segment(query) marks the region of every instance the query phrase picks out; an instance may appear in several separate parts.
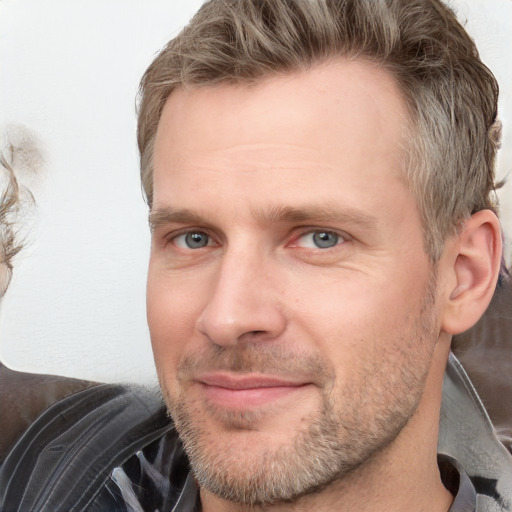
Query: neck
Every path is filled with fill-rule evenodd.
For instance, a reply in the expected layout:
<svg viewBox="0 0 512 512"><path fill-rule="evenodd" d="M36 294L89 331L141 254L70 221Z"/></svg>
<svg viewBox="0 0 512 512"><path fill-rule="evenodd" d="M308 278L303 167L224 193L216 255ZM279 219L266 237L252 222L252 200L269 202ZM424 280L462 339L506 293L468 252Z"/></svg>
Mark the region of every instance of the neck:
<svg viewBox="0 0 512 512"><path fill-rule="evenodd" d="M201 490L202 512L298 512L315 510L317 512L346 512L356 510L360 512L372 512L376 510L394 512L447 512L454 498L442 484L437 463L437 447L443 376L449 349L449 339L445 343L440 340L434 354L432 366L427 379L424 393L417 410L395 440L387 447L351 473L319 492L301 497L294 502L273 504L262 507L252 507L226 501L206 491Z"/></svg>

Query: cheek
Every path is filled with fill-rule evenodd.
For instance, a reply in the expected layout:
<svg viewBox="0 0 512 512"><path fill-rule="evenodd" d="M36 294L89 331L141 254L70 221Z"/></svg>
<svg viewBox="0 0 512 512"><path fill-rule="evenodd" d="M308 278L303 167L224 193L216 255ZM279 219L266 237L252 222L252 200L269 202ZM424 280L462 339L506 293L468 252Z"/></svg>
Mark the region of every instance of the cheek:
<svg viewBox="0 0 512 512"><path fill-rule="evenodd" d="M315 279L312 283L305 280L297 283L293 288L293 303L298 317L305 315L313 320L316 319L327 327L337 328L341 324L345 329L371 327L367 323L391 323L400 316L407 315L409 310L417 309L423 295L423 287L420 278L413 284L402 281L397 277L392 277L384 279L371 275L364 275L354 272L353 275L346 274L340 278L330 276L326 279L322 280Z"/></svg>
<svg viewBox="0 0 512 512"><path fill-rule="evenodd" d="M154 277L149 273L147 288L147 319L151 337L151 341L156 365L159 372L170 372L175 373L183 352L193 338L194 328L197 318L197 294L189 293L184 293L167 280L160 276Z"/></svg>
<svg viewBox="0 0 512 512"><path fill-rule="evenodd" d="M402 343L405 335L412 330L420 314L427 286L427 275L418 275L412 280L403 275L387 273L387 276L366 275L362 274L345 275L343 279L333 279L316 282L313 287L304 283L296 287L293 318L300 331L307 332L310 339L315 339L319 349L347 367L351 359L356 364L358 358L367 351L378 352L386 349L381 344L396 345Z"/></svg>

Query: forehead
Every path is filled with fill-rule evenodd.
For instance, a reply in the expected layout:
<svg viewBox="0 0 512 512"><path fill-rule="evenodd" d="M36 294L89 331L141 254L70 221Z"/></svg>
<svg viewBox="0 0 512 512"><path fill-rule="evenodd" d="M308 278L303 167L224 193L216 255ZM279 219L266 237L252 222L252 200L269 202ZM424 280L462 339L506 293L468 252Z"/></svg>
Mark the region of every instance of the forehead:
<svg viewBox="0 0 512 512"><path fill-rule="evenodd" d="M164 108L157 133L154 157L154 204L180 201L180 186L184 184L203 190L205 180L216 186L223 184L232 191L258 187L261 196L275 196L277 189L285 195L285 188L290 190L290 202L312 194L311 181L323 181L325 190L337 183L348 190L357 186L377 192L383 181L396 180L401 174L403 155L402 149L407 123L405 103L392 77L373 63L359 60L337 59L298 73L278 75L250 85L226 84L189 90L179 89L171 94Z"/></svg>
<svg viewBox="0 0 512 512"><path fill-rule="evenodd" d="M330 128L339 128L340 124L347 121L367 130L371 137L373 130L389 129L389 122L397 121L401 123L406 121L405 103L394 79L385 69L368 60L350 60L343 57L315 65L312 69L299 72L277 74L254 83L224 84L186 89L179 87L168 98L157 130L157 141L162 138L163 132L191 127L199 131L202 145L208 140L215 145L223 135L222 127L226 124L235 129L241 142L246 135L250 137L250 144L266 138L269 122L287 129L280 135L289 134L290 138L307 125L314 130L319 123L327 136ZM218 130L206 132L210 128L203 123L208 115L215 122ZM247 124L242 114L251 120L251 125ZM230 132L232 144L238 143ZM279 113L286 113L287 117L280 117Z"/></svg>

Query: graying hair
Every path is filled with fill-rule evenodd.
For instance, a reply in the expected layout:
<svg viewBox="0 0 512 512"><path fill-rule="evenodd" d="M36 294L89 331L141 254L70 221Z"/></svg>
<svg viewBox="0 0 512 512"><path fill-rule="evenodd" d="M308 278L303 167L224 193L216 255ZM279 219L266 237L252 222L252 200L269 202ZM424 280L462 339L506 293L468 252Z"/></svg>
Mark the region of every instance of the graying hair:
<svg viewBox="0 0 512 512"><path fill-rule="evenodd" d="M439 0L211 0L203 5L187 27L163 49L150 66L141 81L138 126L138 142L141 158L141 177L146 200L151 208L153 195L152 166L154 141L164 103L176 87L192 88L225 83L249 83L277 74L303 70L325 60L340 57L369 59L388 71L401 89L410 114L404 170L405 181L415 195L422 218L426 251L434 262L440 257L446 238L455 232L462 221L481 209L496 209L494 168L500 133L497 117L498 85L493 75L480 59L475 45L450 9Z"/></svg>

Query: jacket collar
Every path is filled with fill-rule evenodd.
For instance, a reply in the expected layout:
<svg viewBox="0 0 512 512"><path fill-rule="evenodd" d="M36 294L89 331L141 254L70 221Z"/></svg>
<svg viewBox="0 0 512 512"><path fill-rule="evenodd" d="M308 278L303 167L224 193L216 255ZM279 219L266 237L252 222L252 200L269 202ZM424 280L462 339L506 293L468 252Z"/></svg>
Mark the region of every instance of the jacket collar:
<svg viewBox="0 0 512 512"><path fill-rule="evenodd" d="M451 353L444 378L438 449L438 453L454 459L459 467L470 477L477 494L477 510L487 511L502 510L512 510L512 456L498 440L488 415L466 373L456 358Z"/></svg>

